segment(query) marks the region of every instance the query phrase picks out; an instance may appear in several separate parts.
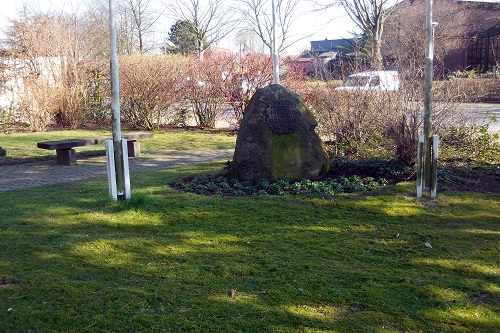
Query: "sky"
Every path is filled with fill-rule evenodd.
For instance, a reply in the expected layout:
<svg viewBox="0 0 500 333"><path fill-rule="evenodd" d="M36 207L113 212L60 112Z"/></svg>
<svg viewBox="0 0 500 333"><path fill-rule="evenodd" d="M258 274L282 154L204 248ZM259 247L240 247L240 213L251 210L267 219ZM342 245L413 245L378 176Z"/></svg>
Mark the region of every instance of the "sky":
<svg viewBox="0 0 500 333"><path fill-rule="evenodd" d="M293 40L300 40L287 49L286 53L294 55L310 48L310 41L329 39L349 38L352 36L351 32L356 31L355 25L345 14L341 8L335 8L319 13L311 13L298 16L294 22L291 35ZM38 9L45 11L58 11L65 10L72 12L74 8L78 8L83 3L91 3L93 0L8 0L4 0L0 8L0 30L4 30L9 18L16 17L17 12L26 4L31 8ZM169 31L170 27L174 22L165 20L157 28L157 32L164 35ZM235 48L233 40L229 38L218 43L220 47Z"/></svg>

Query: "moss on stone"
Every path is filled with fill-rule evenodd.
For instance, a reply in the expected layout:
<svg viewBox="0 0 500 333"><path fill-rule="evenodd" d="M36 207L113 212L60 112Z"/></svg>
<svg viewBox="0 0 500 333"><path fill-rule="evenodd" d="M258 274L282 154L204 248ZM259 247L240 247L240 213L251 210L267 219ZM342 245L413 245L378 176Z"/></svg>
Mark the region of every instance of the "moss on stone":
<svg viewBox="0 0 500 333"><path fill-rule="evenodd" d="M291 179L303 178L303 173L301 170L301 156L296 133L292 134L284 134L280 135L276 134L272 134L271 139L271 152L272 156L271 161L272 165L271 169L272 173L272 179L276 180L284 178Z"/></svg>
<svg viewBox="0 0 500 333"><path fill-rule="evenodd" d="M328 157L320 138L314 131L317 123L312 114L297 95L291 91L278 85L271 85L256 92L250 102L241 124L237 140L233 163L232 176L239 179L256 181L261 179L276 180L282 179L297 180L306 178L313 179L319 178L327 173L329 169ZM280 134L272 131L267 122L268 110L269 106L277 101L285 101L293 103L298 108L298 124L294 132L289 134ZM281 111L273 109L273 113ZM283 110L283 114L286 115L287 110Z"/></svg>

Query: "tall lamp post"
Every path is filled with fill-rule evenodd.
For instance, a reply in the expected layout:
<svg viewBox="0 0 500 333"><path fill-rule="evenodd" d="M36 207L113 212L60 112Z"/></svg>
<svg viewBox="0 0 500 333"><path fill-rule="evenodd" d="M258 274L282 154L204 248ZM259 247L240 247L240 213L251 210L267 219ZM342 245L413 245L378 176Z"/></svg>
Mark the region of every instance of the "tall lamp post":
<svg viewBox="0 0 500 333"><path fill-rule="evenodd" d="M432 135L432 95L433 73L434 37L434 31L437 23L432 21L432 12L433 0L426 0L426 53L424 75L424 133L419 136L417 167L417 197L422 197L422 193L424 189L429 190L431 199L435 198L437 194L437 167L438 145L438 135Z"/></svg>
<svg viewBox="0 0 500 333"><path fill-rule="evenodd" d="M279 69L279 62L278 51L276 47L276 13L275 2L276 1L272 0L272 38L273 68L274 84L280 84Z"/></svg>
<svg viewBox="0 0 500 333"><path fill-rule="evenodd" d="M128 158L126 142L121 138L120 107L119 80L118 63L116 39L115 10L115 4L116 0L109 0L109 15L110 37L110 62L111 84L111 99L113 140L107 140L106 145L108 173L108 181L110 197L115 200L120 199L130 199L130 185L128 167Z"/></svg>

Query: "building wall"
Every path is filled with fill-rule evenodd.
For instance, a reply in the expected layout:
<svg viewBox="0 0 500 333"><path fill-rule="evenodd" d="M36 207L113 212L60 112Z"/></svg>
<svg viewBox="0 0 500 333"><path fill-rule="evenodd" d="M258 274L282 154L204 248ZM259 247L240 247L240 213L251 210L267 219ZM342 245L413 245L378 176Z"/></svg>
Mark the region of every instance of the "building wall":
<svg viewBox="0 0 500 333"><path fill-rule="evenodd" d="M498 65L500 58L498 51L500 51L500 2L487 2L459 1L465 8L472 23L469 30L467 42L463 48L449 54L445 59L445 66L448 71L465 70L470 70L474 69L480 72L493 72L500 71Z"/></svg>

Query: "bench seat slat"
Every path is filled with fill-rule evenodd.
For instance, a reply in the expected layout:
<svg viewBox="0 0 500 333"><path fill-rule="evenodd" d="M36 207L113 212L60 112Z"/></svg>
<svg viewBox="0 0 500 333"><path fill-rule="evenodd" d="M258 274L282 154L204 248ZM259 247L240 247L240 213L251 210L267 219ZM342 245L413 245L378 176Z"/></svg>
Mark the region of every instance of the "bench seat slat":
<svg viewBox="0 0 500 333"><path fill-rule="evenodd" d="M57 149L70 149L74 147L102 144L108 139L113 139L109 136L97 136L90 138L85 138L71 139L51 141L41 142L37 143L37 147L39 148L52 150ZM136 132L132 133L123 133L122 138L132 141L144 138L151 138L155 135L150 132Z"/></svg>
<svg viewBox="0 0 500 333"><path fill-rule="evenodd" d="M52 150L56 150L58 164L71 166L72 165L76 165L76 154L73 148L81 146L96 145L103 144L107 140L113 138L110 136L95 136L97 137L71 139L51 141L41 142L36 143L38 148ZM121 137L127 140L128 154L129 157L138 157L140 154L140 143L136 141L143 138L151 138L155 136L152 132L131 132L127 133L122 133Z"/></svg>
<svg viewBox="0 0 500 333"><path fill-rule="evenodd" d="M155 135L151 132L133 132L129 133L122 133L122 138L124 138L130 141L131 140L136 140L146 138L153 138L154 136Z"/></svg>
<svg viewBox="0 0 500 333"><path fill-rule="evenodd" d="M56 149L70 149L73 147L85 146L90 145L94 145L95 143L93 139L91 138L83 138L79 139L70 139L66 140L50 141L36 143L38 148L53 150Z"/></svg>

